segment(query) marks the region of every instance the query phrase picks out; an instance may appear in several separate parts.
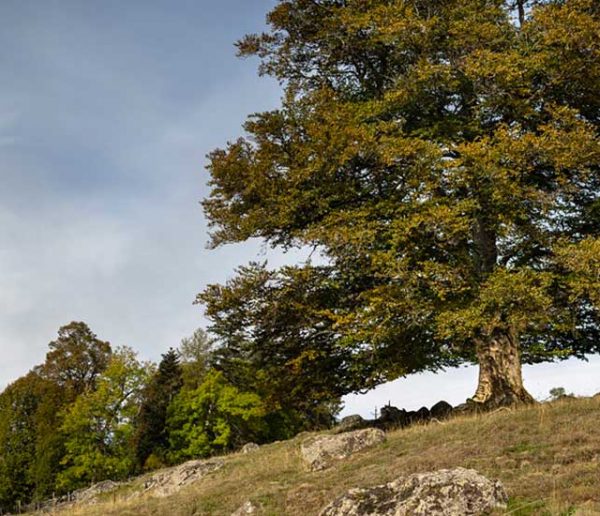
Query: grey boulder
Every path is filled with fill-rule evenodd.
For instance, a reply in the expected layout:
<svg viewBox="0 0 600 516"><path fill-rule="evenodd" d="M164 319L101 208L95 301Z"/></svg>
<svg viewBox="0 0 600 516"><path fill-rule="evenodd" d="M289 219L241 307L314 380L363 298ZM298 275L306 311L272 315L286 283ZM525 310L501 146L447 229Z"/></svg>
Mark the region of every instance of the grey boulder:
<svg viewBox="0 0 600 516"><path fill-rule="evenodd" d="M337 435L321 435L309 438L302 442L300 449L301 457L310 471L317 471L325 469L333 465L336 461L344 459L356 452L383 442L385 441L385 434L381 429L368 428L351 432L342 433Z"/></svg>
<svg viewBox="0 0 600 516"><path fill-rule="evenodd" d="M355 488L338 498L320 512L320 516L431 516L484 515L497 508L505 508L508 498L502 484L497 481L491 481L474 470L461 468L450 469L401 477L389 483L369 488Z"/></svg>
<svg viewBox="0 0 600 516"><path fill-rule="evenodd" d="M145 479L143 492L150 492L153 496L162 497L169 496L186 486L199 480L223 467L225 461L218 459L210 460L197 460L189 461L173 468L159 471L150 475Z"/></svg>
<svg viewBox="0 0 600 516"><path fill-rule="evenodd" d="M242 447L240 451L244 454L251 453L256 451L261 447L257 444L252 442L251 443L247 443Z"/></svg>

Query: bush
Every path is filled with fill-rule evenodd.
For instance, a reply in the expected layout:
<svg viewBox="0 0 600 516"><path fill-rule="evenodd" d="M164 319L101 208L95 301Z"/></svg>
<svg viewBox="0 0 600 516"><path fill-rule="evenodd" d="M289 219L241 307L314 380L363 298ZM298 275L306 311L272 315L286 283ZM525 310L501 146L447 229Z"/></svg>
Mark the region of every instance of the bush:
<svg viewBox="0 0 600 516"><path fill-rule="evenodd" d="M221 373L213 370L209 372L198 388L182 390L174 399L168 410L167 427L169 434L170 451L169 458L174 462L197 457L203 457L234 449L248 441L260 441L266 430L265 416L266 412L263 402L257 394L241 391L226 381Z"/></svg>

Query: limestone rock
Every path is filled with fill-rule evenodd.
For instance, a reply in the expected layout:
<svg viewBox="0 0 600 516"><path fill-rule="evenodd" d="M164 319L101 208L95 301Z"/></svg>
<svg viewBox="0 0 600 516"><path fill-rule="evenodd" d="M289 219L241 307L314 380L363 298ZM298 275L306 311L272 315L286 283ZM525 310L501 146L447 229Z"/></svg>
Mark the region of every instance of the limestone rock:
<svg viewBox="0 0 600 516"><path fill-rule="evenodd" d="M260 506L251 501L247 501L234 512L231 516L241 516L259 514L261 510Z"/></svg>
<svg viewBox="0 0 600 516"><path fill-rule="evenodd" d="M365 428L368 424L368 422L358 414L355 414L344 417L334 428L332 432L335 434L347 432Z"/></svg>
<svg viewBox="0 0 600 516"><path fill-rule="evenodd" d="M322 435L310 438L304 441L301 445L300 449L301 457L311 471L317 471L325 469L331 466L335 461L343 459L362 449L378 444L385 441L385 435L382 430L371 428L353 431L336 435Z"/></svg>
<svg viewBox="0 0 600 516"><path fill-rule="evenodd" d="M95 484L87 488L81 489L73 492L70 497L70 501L82 503L87 503L92 504L97 502L98 495L113 491L124 484L108 480L106 480Z"/></svg>
<svg viewBox="0 0 600 516"><path fill-rule="evenodd" d="M496 508L505 508L508 498L501 483L491 481L474 470L457 468L452 470L440 470L435 472L415 474L397 479L390 483L369 488L352 489L321 511L320 516L434 516L479 515L486 514Z"/></svg>
<svg viewBox="0 0 600 516"><path fill-rule="evenodd" d="M258 444L254 443L251 442L246 444L242 447L240 451L245 454L250 453L256 451L260 448Z"/></svg>
<svg viewBox="0 0 600 516"><path fill-rule="evenodd" d="M166 497L176 492L182 488L223 467L225 461L218 459L211 460L199 460L189 461L171 469L159 471L146 478L144 484L144 492L151 492L152 495L160 497Z"/></svg>

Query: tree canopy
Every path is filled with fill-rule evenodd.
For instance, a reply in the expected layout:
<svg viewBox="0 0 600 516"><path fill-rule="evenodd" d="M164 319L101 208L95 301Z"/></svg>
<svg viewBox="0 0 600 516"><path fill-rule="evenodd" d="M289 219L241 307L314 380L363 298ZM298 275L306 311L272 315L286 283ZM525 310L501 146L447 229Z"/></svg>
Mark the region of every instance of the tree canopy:
<svg viewBox="0 0 600 516"><path fill-rule="evenodd" d="M88 395L96 389L98 380L109 365L112 352L109 342L99 340L84 322L72 322L58 329L58 337L49 343L49 351L46 356L45 362L11 384L0 395L0 505L0 509L13 510L14 504L43 499L61 490L56 478L64 468L61 464L67 451L65 447L65 435L62 428L65 412L81 396Z"/></svg>
<svg viewBox="0 0 600 516"><path fill-rule="evenodd" d="M111 351L110 344L97 338L97 337L84 322L73 322L58 329L58 338L48 344L50 350L47 354L45 362L39 369L40 374L64 388L70 396L76 396L94 388L97 378L106 368L110 359Z"/></svg>
<svg viewBox="0 0 600 516"><path fill-rule="evenodd" d="M474 401L485 407L533 400L522 385L520 362L546 360L598 351L598 298L597 253L600 229L600 147L598 138L600 69L600 6L591 0L520 2L516 13L512 1L482 0L478 2L401 0L288 0L279 2L269 14L270 32L245 37L238 45L241 56L259 55L262 73L276 77L285 89L279 109L251 115L244 127L248 135L210 153L211 195L202 203L212 227L212 246L259 237L276 247L312 246L325 258L326 266L298 265L293 274L313 275L344 293L318 312L331 330L325 344L282 314L277 337L294 336L299 357L307 346L330 357L345 352L360 359L339 362L338 373L382 381L403 374L473 360L480 364L480 382ZM212 286L201 296L218 332L226 318L235 325L233 313L214 299ZM258 290L250 298L277 311L280 305L270 298L271 290ZM227 347L239 347L239 332L223 337ZM230 295L241 303L245 290L240 284ZM366 349L371 351L379 367L364 359ZM255 335L249 336L257 348L268 345Z"/></svg>
<svg viewBox="0 0 600 516"><path fill-rule="evenodd" d="M259 379L239 372L257 372L247 352L245 365L237 361L238 368L225 368L233 381L215 367L218 362L227 362L226 353L216 357L212 340L201 328L182 340L181 352L170 347L157 366L149 362L141 362L131 348L121 347L113 350L108 343L97 338L84 322L73 322L58 329L58 338L50 342L45 362L8 386L0 395L0 513L34 509L29 503L62 496L76 489L109 479L116 480L191 458L200 458L235 449L250 441L261 443L289 437L302 428L330 422L332 411L322 402L318 412L311 404L301 404L297 397L292 398L296 410L292 411L288 402L284 410L279 402L286 396L274 397L275 383L269 383L263 373ZM303 418L304 411L311 414L309 418Z"/></svg>
<svg viewBox="0 0 600 516"><path fill-rule="evenodd" d="M142 390L151 371L149 365L138 362L134 352L129 348L120 348L113 354L106 369L99 378L97 388L78 397L74 403L67 408L61 429L65 436L65 455L62 461L64 468L58 475L58 486L63 490L70 490L108 479L116 480L124 478L133 470L135 462L135 451L131 445L134 428L133 421L138 409Z"/></svg>

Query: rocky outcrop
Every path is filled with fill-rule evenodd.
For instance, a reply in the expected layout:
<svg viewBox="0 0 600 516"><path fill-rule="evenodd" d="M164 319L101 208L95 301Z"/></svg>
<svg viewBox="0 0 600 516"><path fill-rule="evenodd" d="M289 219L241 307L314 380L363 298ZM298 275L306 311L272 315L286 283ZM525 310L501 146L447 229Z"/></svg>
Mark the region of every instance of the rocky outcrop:
<svg viewBox="0 0 600 516"><path fill-rule="evenodd" d="M241 448L240 452L244 454L245 454L257 451L260 447L258 444L254 443L247 443Z"/></svg>
<svg viewBox="0 0 600 516"><path fill-rule="evenodd" d="M111 492L125 484L108 480L107 480L94 484L88 488L77 490L70 494L69 501L73 502L89 504L97 503L98 496L104 493Z"/></svg>
<svg viewBox="0 0 600 516"><path fill-rule="evenodd" d="M440 470L435 472L415 474L400 478L390 483L369 488L352 489L321 511L320 516L432 516L481 515L486 514L496 508L505 508L508 499L505 491L500 482L491 481L474 470L459 468L451 470Z"/></svg>
<svg viewBox="0 0 600 516"><path fill-rule="evenodd" d="M310 471L317 471L325 469L333 465L336 461L344 459L356 452L383 442L385 441L385 434L381 429L368 428L366 429L334 435L325 435L315 436L305 440L300 447L300 452L302 459Z"/></svg>
<svg viewBox="0 0 600 516"><path fill-rule="evenodd" d="M129 481L117 482L107 480L94 484L87 488L78 490L61 497L34 504L27 510L33 511L48 511L71 506L75 504L86 505L93 505L106 500L110 493L120 499L133 499L147 495L151 496L164 497L171 495L186 486L201 479L207 475L222 468L225 460L219 459L211 459L207 460L193 460L174 467L157 471L147 475ZM120 488L124 488L120 493Z"/></svg>
<svg viewBox="0 0 600 516"><path fill-rule="evenodd" d="M196 460L187 462L173 468L157 472L145 478L143 486L145 490L135 494L149 493L154 496L163 497L169 496L182 488L223 467L225 461L218 459L211 460Z"/></svg>

